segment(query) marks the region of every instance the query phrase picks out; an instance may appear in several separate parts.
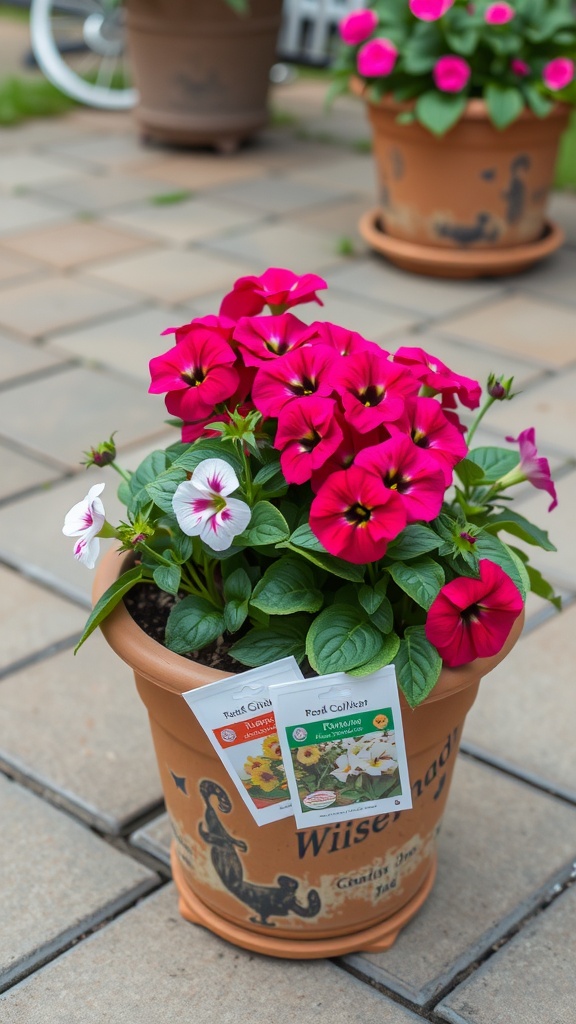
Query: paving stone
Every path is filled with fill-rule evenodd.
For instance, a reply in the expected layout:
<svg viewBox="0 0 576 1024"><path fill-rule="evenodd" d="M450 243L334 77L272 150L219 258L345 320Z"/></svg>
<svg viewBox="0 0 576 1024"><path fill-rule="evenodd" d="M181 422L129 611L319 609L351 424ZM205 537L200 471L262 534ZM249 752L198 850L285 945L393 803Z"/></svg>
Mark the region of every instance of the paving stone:
<svg viewBox="0 0 576 1024"><path fill-rule="evenodd" d="M110 262L99 268L93 268L90 275L93 280L97 279L131 289L164 303L182 303L202 293L219 288L228 291L236 277L250 272L250 266L247 261L234 263L204 249L185 251L164 249Z"/></svg>
<svg viewBox="0 0 576 1024"><path fill-rule="evenodd" d="M558 879L566 880L576 848L576 809L482 764L459 757L439 842L439 867L435 887L423 908L402 932L392 949L382 954L354 954L345 958L347 963L373 981L424 1007L456 976L483 955L520 920L550 894Z"/></svg>
<svg viewBox="0 0 576 1024"><path fill-rule="evenodd" d="M35 275L42 269L40 264L34 261L19 256L3 247L0 251L0 284Z"/></svg>
<svg viewBox="0 0 576 1024"><path fill-rule="evenodd" d="M138 204L125 211L119 211L113 215L113 223L136 230L146 235L177 244L182 244L216 236L241 227L254 224L255 217L253 212L237 208L233 204L194 197L173 203Z"/></svg>
<svg viewBox="0 0 576 1024"><path fill-rule="evenodd" d="M15 663L78 633L82 630L86 616L78 607L40 587L33 584L13 571L0 567L0 671Z"/></svg>
<svg viewBox="0 0 576 1024"><path fill-rule="evenodd" d="M92 176L79 174L77 177L66 182L36 188L35 193L79 211L96 212L139 202L171 191L171 183L155 177L148 179L131 175L116 174L111 176L101 174Z"/></svg>
<svg viewBox="0 0 576 1024"><path fill-rule="evenodd" d="M549 449L572 456L576 456L576 405L574 398L576 383L576 369L570 369L538 381L520 394L511 402L505 402L492 407L490 411L490 426L517 436L519 430L529 426L535 426L537 444L546 455Z"/></svg>
<svg viewBox="0 0 576 1024"><path fill-rule="evenodd" d="M574 314L572 310L558 306L544 300L523 295L512 295L444 322L441 331L475 342L502 355L507 353L531 359L536 363L553 368L566 366L574 360Z"/></svg>
<svg viewBox="0 0 576 1024"><path fill-rule="evenodd" d="M8 236L14 232L30 227L53 223L64 220L67 212L57 204L44 202L39 199L14 196L0 195L0 237Z"/></svg>
<svg viewBox="0 0 576 1024"><path fill-rule="evenodd" d="M256 178L229 186L224 186L213 191L212 195L254 209L277 214L284 214L322 204L349 192L350 189L323 187L305 182L296 182L286 177L276 176Z"/></svg>
<svg viewBox="0 0 576 1024"><path fill-rule="evenodd" d="M24 153L5 154L0 165L0 188L10 192L16 187L57 182L74 177L77 172L73 168L71 171L69 163L34 154Z"/></svg>
<svg viewBox="0 0 576 1024"><path fill-rule="evenodd" d="M343 155L339 154L328 164L306 166L296 170L291 170L289 176L291 180L314 183L321 187L326 186L348 193L362 193L374 197L376 190L376 178L374 161L371 154L363 155Z"/></svg>
<svg viewBox="0 0 576 1024"><path fill-rule="evenodd" d="M551 217L559 223L565 233L567 244L571 246L576 246L576 195L567 191L565 192L556 192L552 193L549 204L549 210Z"/></svg>
<svg viewBox="0 0 576 1024"><path fill-rule="evenodd" d="M369 205L366 199L353 198L329 203L306 211L294 214L291 218L291 224L298 223L309 229L325 232L334 240L336 246L341 249L343 242L352 244L353 250L353 255L367 256L369 252L368 246L360 236L358 228L359 220Z"/></svg>
<svg viewBox="0 0 576 1024"><path fill-rule="evenodd" d="M320 293L325 306L320 307L315 304L308 304L294 311L304 322L311 322L317 319L330 321L358 332L368 339L376 341L393 338L418 323L418 317L391 310L366 300L359 300L330 287L326 292Z"/></svg>
<svg viewBox="0 0 576 1024"><path fill-rule="evenodd" d="M391 266L382 258L374 256L369 259L358 260L332 271L328 282L333 286L356 295L422 314L429 318L435 318L465 307L483 303L498 297L502 291L502 286L478 281L471 282L430 279L407 273Z"/></svg>
<svg viewBox="0 0 576 1024"><path fill-rule="evenodd" d="M436 356L456 372L479 381L484 389L491 372L514 378L513 390L519 391L527 386L545 381L545 370L540 366L535 365L514 355L491 352L481 347L452 338L441 336L438 329L418 336L400 338L397 343L397 348L401 345L420 347ZM495 416L496 410L493 406L483 423L495 428ZM512 412L516 413L517 407L515 398L513 403L504 403L512 406Z"/></svg>
<svg viewBox="0 0 576 1024"><path fill-rule="evenodd" d="M115 1022L157 1024L194 1019L206 1024L234 1024L240 1020L267 1019L281 1012L293 1024L307 1024L313 1018L338 1024L364 1024L368 1020L377 1020L381 1024L416 1024L420 1019L405 1008L367 986L328 961L283 961L251 954L231 946L205 930L186 923L177 913L175 891L170 884L0 998L0 1012L13 1024L111 1024Z"/></svg>
<svg viewBox="0 0 576 1024"><path fill-rule="evenodd" d="M53 276L0 289L0 325L30 338L39 338L67 326L74 326L95 317L113 313L135 305L134 295L101 286L97 282Z"/></svg>
<svg viewBox="0 0 576 1024"><path fill-rule="evenodd" d="M126 231L110 226L88 221L73 220L64 224L26 232L6 240L5 245L18 253L31 256L61 270L72 269L79 265L94 261L112 257L146 247L148 241Z"/></svg>
<svg viewBox="0 0 576 1024"><path fill-rule="evenodd" d="M4 393L0 407L0 433L12 438L32 451L46 455L76 470L82 459L83 451L109 436L112 431L118 431L117 443L123 447L159 433L162 427L162 414L163 404L148 400L137 383L126 382L102 371L71 368L29 383L24 383Z"/></svg>
<svg viewBox="0 0 576 1024"><path fill-rule="evenodd" d="M36 345L15 340L0 332L0 381L4 382L28 375L44 371L61 363L62 357Z"/></svg>
<svg viewBox="0 0 576 1024"><path fill-rule="evenodd" d="M145 709L138 697L131 671L109 648L100 633L94 633L74 657L72 650L66 650L21 669L0 682L0 762L6 770L49 792L53 801L101 830L114 835L127 831L134 820L154 808L163 798ZM71 628L79 625L76 613L71 619Z"/></svg>
<svg viewBox="0 0 576 1024"><path fill-rule="evenodd" d="M160 860L164 864L170 867L170 846L173 834L168 814L163 814L130 835L130 844Z"/></svg>
<svg viewBox="0 0 576 1024"><path fill-rule="evenodd" d="M572 306L576 304L576 293L574 289L574 281L576 277L576 251L563 246L558 252L518 280L517 286L525 292L556 302Z"/></svg>
<svg viewBox="0 0 576 1024"><path fill-rule="evenodd" d="M436 1007L436 1013L451 1024L506 1024L513 1020L528 1024L540 1024L544 1020L558 1024L572 1024L574 1017L574 957L576 953L574 938L574 921L576 913L576 888L571 888L526 926L522 931L460 985Z"/></svg>
<svg viewBox="0 0 576 1024"><path fill-rule="evenodd" d="M251 157L251 151L222 156L199 152L176 152L169 154L159 151L158 162L152 165L139 167L132 172L142 178L155 177L183 189L210 189L223 185L245 180L265 173L265 167L260 161L260 152Z"/></svg>
<svg viewBox="0 0 576 1024"><path fill-rule="evenodd" d="M92 168L97 167L112 171L156 164L162 160L163 152L143 145L137 135L135 125L132 123L127 126L129 130L124 133L102 133L95 136L81 139L72 138L47 146L47 151L61 159L71 160Z"/></svg>
<svg viewBox="0 0 576 1024"><path fill-rule="evenodd" d="M0 989L13 983L77 940L83 933L132 903L156 886L157 878L151 871L115 850L84 827L15 783L0 776L0 788L2 812L2 869L0 873L0 895L3 927L0 932ZM8 1022L11 1011L4 1005L0 1016Z"/></svg>
<svg viewBox="0 0 576 1024"><path fill-rule="evenodd" d="M208 241L205 247L212 252L236 258L251 266L251 272L261 273L269 266L287 267L296 273L318 272L330 266L343 264L343 256L338 250L337 239L304 227L281 222L240 231L229 237Z"/></svg>
<svg viewBox="0 0 576 1024"><path fill-rule="evenodd" d="M576 802L576 751L573 740L576 717L576 697L572 659L576 657L576 606L572 605L523 637L511 655L484 682L467 722L466 741L468 747L524 776L556 791Z"/></svg>
<svg viewBox="0 0 576 1024"><path fill-rule="evenodd" d="M2 470L0 477L0 500L5 500L15 495L42 487L48 483L57 479L62 475L62 471L38 460L27 456L0 444L0 463Z"/></svg>

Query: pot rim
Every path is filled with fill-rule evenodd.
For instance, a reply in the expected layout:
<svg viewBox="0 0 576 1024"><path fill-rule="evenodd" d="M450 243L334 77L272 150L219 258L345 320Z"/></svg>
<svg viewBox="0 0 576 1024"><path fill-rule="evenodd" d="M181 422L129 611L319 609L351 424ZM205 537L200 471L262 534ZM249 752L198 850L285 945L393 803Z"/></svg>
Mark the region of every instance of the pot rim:
<svg viewBox="0 0 576 1024"><path fill-rule="evenodd" d="M183 657L169 650L145 633L136 623L122 600L99 626L109 646L137 673L167 691L177 694L229 677L232 673L219 671ZM444 665L439 679L433 691L419 707L435 702L477 683L506 657L520 637L524 623L525 614L524 609L514 623L506 642L499 653L489 658L481 658L456 668L450 668ZM94 581L92 595L94 604L117 578L120 572L133 557L132 553L112 548L99 563ZM408 707L400 693L403 706Z"/></svg>

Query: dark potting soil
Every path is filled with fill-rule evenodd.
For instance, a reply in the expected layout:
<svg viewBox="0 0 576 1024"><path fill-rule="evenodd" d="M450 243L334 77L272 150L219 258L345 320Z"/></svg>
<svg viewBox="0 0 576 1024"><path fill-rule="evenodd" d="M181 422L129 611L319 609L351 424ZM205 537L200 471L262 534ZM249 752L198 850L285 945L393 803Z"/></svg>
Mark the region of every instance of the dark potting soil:
<svg viewBox="0 0 576 1024"><path fill-rule="evenodd" d="M124 597L124 602L129 612L139 627L153 639L165 647L165 632L167 619L172 608L176 602L177 598L152 586L137 583ZM224 672L234 673L245 671L247 667L239 662L227 652L237 637L231 638L220 636L210 645L199 651L191 651L182 656L211 668Z"/></svg>

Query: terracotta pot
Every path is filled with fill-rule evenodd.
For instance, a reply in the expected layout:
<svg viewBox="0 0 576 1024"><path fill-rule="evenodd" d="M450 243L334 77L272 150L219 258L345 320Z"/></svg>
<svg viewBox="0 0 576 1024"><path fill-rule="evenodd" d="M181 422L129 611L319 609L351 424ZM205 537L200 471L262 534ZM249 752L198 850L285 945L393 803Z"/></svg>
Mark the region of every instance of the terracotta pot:
<svg viewBox="0 0 576 1024"><path fill-rule="evenodd" d="M408 104L398 104L389 96L376 103L367 101L367 109L372 128L379 194L381 227L387 237L424 246L464 251L513 248L534 242L544 235L546 223L546 204L552 182L559 139L567 124L569 107L558 103L547 118L540 120L527 110L504 131L497 130L489 120L484 102L478 99L470 100L462 119L445 136L438 138L418 124L401 125L396 120L401 111L410 109ZM353 91L363 93L362 83L354 83Z"/></svg>
<svg viewBox="0 0 576 1024"><path fill-rule="evenodd" d="M282 8L282 0L251 0L249 15L239 16L222 0L125 0L128 47L136 85L141 96L135 114L147 136L175 144L192 145L212 144L222 149L233 149L267 122L267 100L270 68L274 62Z"/></svg>
<svg viewBox="0 0 576 1024"><path fill-rule="evenodd" d="M100 626L108 643L133 670L139 694L147 707L169 816L173 827L172 863L182 916L249 950L289 958L313 958L389 948L402 928L419 909L433 885L436 861L436 839L448 793L465 717L475 698L481 678L504 658L518 638L523 623L518 620L503 650L495 658L481 659L458 670L444 669L433 694L415 711L403 703L402 710L414 809L297 832L291 818L260 827L255 823L180 693L225 676L171 652L144 634L121 603ZM123 561L111 551L98 567L93 594L95 601L118 576Z"/></svg>

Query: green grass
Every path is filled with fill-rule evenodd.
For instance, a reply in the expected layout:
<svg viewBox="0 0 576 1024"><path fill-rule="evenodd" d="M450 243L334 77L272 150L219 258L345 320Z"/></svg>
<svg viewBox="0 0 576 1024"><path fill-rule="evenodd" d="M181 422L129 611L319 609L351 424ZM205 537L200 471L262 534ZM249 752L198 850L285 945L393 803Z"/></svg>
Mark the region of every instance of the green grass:
<svg viewBox="0 0 576 1024"><path fill-rule="evenodd" d="M5 4L0 4L0 18L7 18L23 22L28 22L29 18L29 9L24 7Z"/></svg>
<svg viewBox="0 0 576 1024"><path fill-rule="evenodd" d="M151 197L149 201L152 205L172 205L187 201L194 196L190 190L180 190L167 193L158 194Z"/></svg>
<svg viewBox="0 0 576 1024"><path fill-rule="evenodd" d="M559 189L569 189L576 190L576 110L572 114L568 128L564 134L561 141L555 174L555 187Z"/></svg>
<svg viewBox="0 0 576 1024"><path fill-rule="evenodd" d="M44 79L35 80L16 77L9 77L0 81L0 126L8 126L16 124L27 118L53 116L66 112L76 106L73 100L65 96L50 83Z"/></svg>

